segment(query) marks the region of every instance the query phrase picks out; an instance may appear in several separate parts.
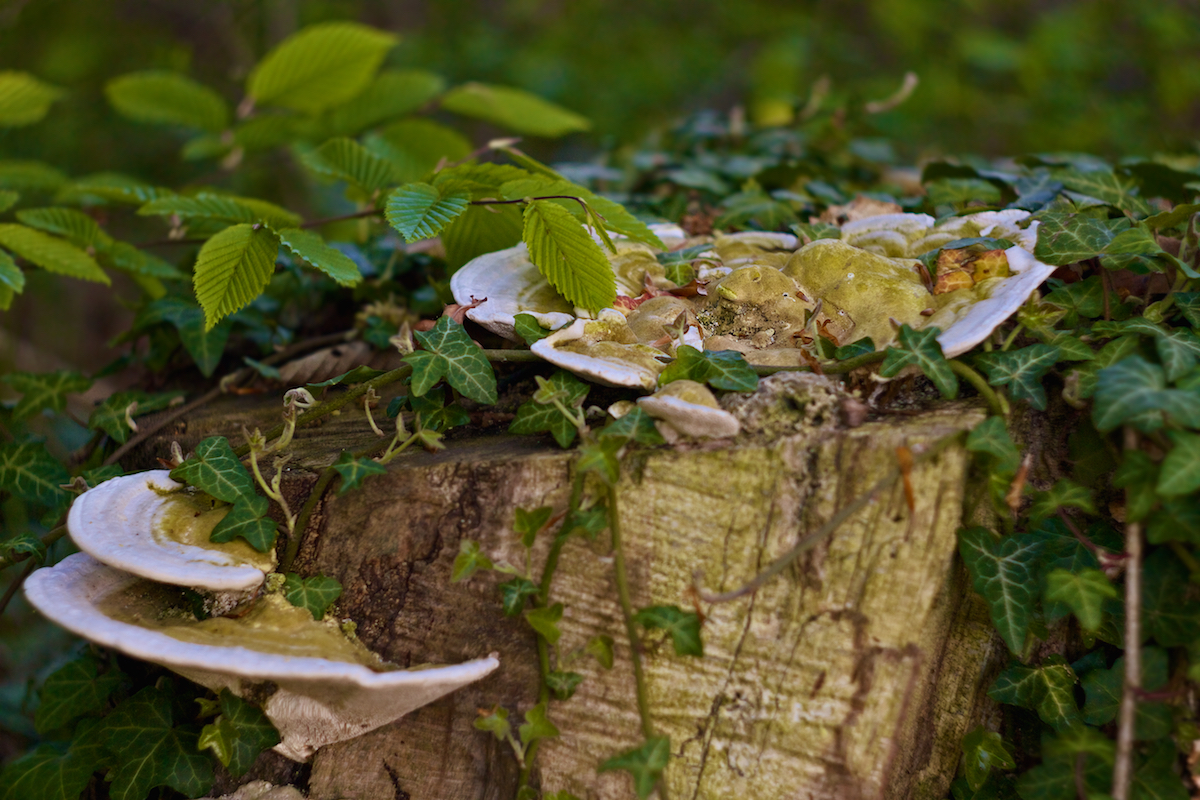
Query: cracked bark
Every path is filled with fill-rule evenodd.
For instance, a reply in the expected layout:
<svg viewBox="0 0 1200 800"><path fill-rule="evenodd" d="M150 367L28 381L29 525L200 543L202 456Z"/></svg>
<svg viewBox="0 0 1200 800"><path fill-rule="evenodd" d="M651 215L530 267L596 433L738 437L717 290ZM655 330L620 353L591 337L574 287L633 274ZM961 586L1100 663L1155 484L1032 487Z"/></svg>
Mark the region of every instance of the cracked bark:
<svg viewBox="0 0 1200 800"><path fill-rule="evenodd" d="M985 608L971 592L954 552L968 478L966 453L953 448L912 473L917 504L911 516L898 483L756 595L705 609L704 659L682 659L660 646L646 660L655 726L671 738L674 757L666 776L674 798L943 798L958 760L958 743L976 715L994 643ZM508 747L470 725L480 709L504 704L515 719L536 701L538 678L534 638L523 622L502 616L492 575L450 585L449 570L463 538L476 539L495 560L523 563L523 553L511 530L514 508L566 504L573 458L535 439L491 436L453 442L443 453L407 453L357 491L324 499L307 530L296 566L302 574L325 573L344 584L340 615L355 620L364 643L399 664L452 663L499 651L502 668L485 680L355 740L323 748L314 758L308 787L314 800L512 798L518 768ZM644 455L622 480L622 518L634 605L692 605L687 593L696 569L714 592L735 588L873 484L891 465L895 446L929 442L979 422L982 412L954 404L926 414L759 443L660 450ZM542 743L536 777L544 791L567 790L590 800L634 797L628 775L594 772L600 761L641 742L629 658L602 535L596 543L574 540L563 551L551 598L566 604L560 657L602 632L616 638L616 667L607 672L586 656L568 667L586 676L574 699L550 707L562 737ZM299 435L288 483L302 488L341 451L373 442L358 411ZM215 432L234 438L245 418L261 413L233 400L188 422L185 446ZM169 443L165 438L149 443L140 456L151 462Z"/></svg>

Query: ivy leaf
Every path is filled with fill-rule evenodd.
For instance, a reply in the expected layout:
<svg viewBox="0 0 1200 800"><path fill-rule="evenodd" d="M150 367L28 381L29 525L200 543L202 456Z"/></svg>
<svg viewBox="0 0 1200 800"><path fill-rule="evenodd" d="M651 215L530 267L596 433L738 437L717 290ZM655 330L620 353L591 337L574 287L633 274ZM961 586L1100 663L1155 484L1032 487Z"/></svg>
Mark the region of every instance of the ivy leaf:
<svg viewBox="0 0 1200 800"><path fill-rule="evenodd" d="M1143 632L1165 647L1183 646L1193 641L1200 626L1200 602L1188 598L1188 569L1169 548L1156 548L1143 564Z"/></svg>
<svg viewBox="0 0 1200 800"><path fill-rule="evenodd" d="M113 107L124 116L136 121L177 125L219 133L227 127L229 115L225 101L217 92L180 74L163 70L150 70L126 74L111 80L105 85L105 93Z"/></svg>
<svg viewBox="0 0 1200 800"><path fill-rule="evenodd" d="M516 417L508 429L511 434L533 434L549 431L561 448L569 447L576 437L578 429L573 421L548 399L551 394L569 409L576 409L581 406L590 389L589 385L565 370L559 370L546 380L544 386L547 390L546 402L539 402L537 397L524 403L518 408Z"/></svg>
<svg viewBox="0 0 1200 800"><path fill-rule="evenodd" d="M1045 303L1067 309L1083 317L1091 319L1098 318L1104 311L1104 292L1102 279L1098 276L1094 275L1083 280L1065 285L1049 292L1044 299Z"/></svg>
<svg viewBox="0 0 1200 800"><path fill-rule="evenodd" d="M466 333L461 324L453 321L450 317L444 316L437 320L435 327L426 332L416 332L415 337L424 349L406 356L404 360L413 366L411 389L416 397L424 396L443 376L452 388L474 401L488 405L497 403L496 381L493 369L481 350Z"/></svg>
<svg viewBox="0 0 1200 800"><path fill-rule="evenodd" d="M473 540L462 540L460 544L460 551L456 557L452 567L451 582L455 583L467 579L479 569L493 569L493 562L482 551L478 542Z"/></svg>
<svg viewBox="0 0 1200 800"><path fill-rule="evenodd" d="M945 399L954 399L958 392L958 382L942 352L941 347L936 338L942 332L936 326L916 331L906 325L902 325L898 337L899 347L888 347L884 361L880 369L880 374L885 377L893 377L908 365L917 365L934 384Z"/></svg>
<svg viewBox="0 0 1200 800"><path fill-rule="evenodd" d="M138 214L145 216L153 215L178 217L185 220L196 219L219 222L256 224L265 224L278 228L291 228L300 225L302 221L299 216L272 203L255 198L241 197L205 192L200 192L193 196L176 195L172 194L155 198L138 209Z"/></svg>
<svg viewBox="0 0 1200 800"><path fill-rule="evenodd" d="M1016 769L1015 761L1006 747L1000 734L988 730L980 725L966 735L962 741L964 771L970 787L974 790L980 789L993 769L1006 770Z"/></svg>
<svg viewBox="0 0 1200 800"><path fill-rule="evenodd" d="M537 341L547 337L551 332L540 325L532 315L522 313L514 316L514 330L524 341L527 345L531 345Z"/></svg>
<svg viewBox="0 0 1200 800"><path fill-rule="evenodd" d="M70 496L60 486L70 481L70 476L59 460L50 455L42 443L27 442L21 444L7 443L0 446L0 490L9 492L29 502L55 509L66 504Z"/></svg>
<svg viewBox="0 0 1200 800"><path fill-rule="evenodd" d="M660 605L641 609L634 616L634 621L648 630L659 629L665 630L671 637L676 655L690 655L703 658L703 650L700 635L701 621L695 612L687 612L675 606Z"/></svg>
<svg viewBox="0 0 1200 800"><path fill-rule="evenodd" d="M758 376L741 353L734 351L702 351L688 345L681 345L676 352L676 360L665 368L658 379L660 387L676 380L685 379L708 384L719 390L751 392L758 387Z"/></svg>
<svg viewBox="0 0 1200 800"><path fill-rule="evenodd" d="M455 113L488 121L515 132L534 136L557 137L576 132L590 130L591 124L586 118L532 94L516 88L472 82L456 87L443 96L440 104L443 109Z"/></svg>
<svg viewBox="0 0 1200 800"><path fill-rule="evenodd" d="M612 669L614 662L614 641L612 637L607 635L599 635L590 639L585 648L585 652L595 657L598 663L605 669Z"/></svg>
<svg viewBox="0 0 1200 800"><path fill-rule="evenodd" d="M26 530L0 542L0 554L5 558L10 558L23 554L36 560L40 563L44 562L48 547L33 532Z"/></svg>
<svg viewBox="0 0 1200 800"><path fill-rule="evenodd" d="M563 522L558 537L565 537L578 532L591 542L598 534L608 527L607 506L602 502L585 509L569 511Z"/></svg>
<svg viewBox="0 0 1200 800"><path fill-rule="evenodd" d="M1131 356L1099 372L1093 411L1093 421L1099 431L1107 432L1123 424L1130 424L1144 432L1156 431L1166 423L1164 417L1169 417L1185 427L1200 428L1200 393L1166 388L1166 378L1163 368L1147 361L1139 356Z"/></svg>
<svg viewBox="0 0 1200 800"><path fill-rule="evenodd" d="M280 240L271 230L243 223L229 227L209 239L200 250L194 270L194 285L196 296L205 313L206 330L210 330L223 318L249 304L265 289L274 271Z"/></svg>
<svg viewBox="0 0 1200 800"><path fill-rule="evenodd" d="M1139 450L1125 451L1122 461L1113 474L1112 483L1114 487L1126 489L1126 520L1134 522L1144 520L1158 501L1156 494L1156 487L1159 477L1159 466L1153 462L1145 452Z"/></svg>
<svg viewBox="0 0 1200 800"><path fill-rule="evenodd" d="M654 419L640 407L630 411L619 418L610 420L597 434L598 439L622 442L622 446L630 442L645 446L656 446L666 443L656 426Z"/></svg>
<svg viewBox="0 0 1200 800"><path fill-rule="evenodd" d="M539 587L528 579L520 576L498 584L501 594L502 608L506 616L514 617L522 613L525 608L525 599L539 595Z"/></svg>
<svg viewBox="0 0 1200 800"><path fill-rule="evenodd" d="M342 451L337 461L332 465L341 477L341 484L338 490L339 496L353 489L360 488L364 479L372 475L385 474L387 469L378 462L369 458L360 458L347 451Z"/></svg>
<svg viewBox="0 0 1200 800"><path fill-rule="evenodd" d="M261 752L278 744L280 740L279 734L260 708L234 695L227 689L221 689L218 701L221 714L212 724L205 726L199 741L200 749L211 747L222 763L234 777L240 777L248 771ZM208 743L215 739L220 749Z"/></svg>
<svg viewBox="0 0 1200 800"><path fill-rule="evenodd" d="M530 511L519 507L515 510L514 531L520 535L523 546L527 548L532 547L536 536L545 526L553 515L553 509L547 505Z"/></svg>
<svg viewBox="0 0 1200 800"><path fill-rule="evenodd" d="M997 701L1036 710L1041 720L1058 730L1063 730L1081 722L1081 715L1074 698L1074 686L1077 680L1074 672L1068 664L1058 656L1049 656L1041 667L1033 668L1020 665L1012 666L1000 674L988 692L988 696Z"/></svg>
<svg viewBox="0 0 1200 800"><path fill-rule="evenodd" d="M1189 324L1194 328L1200 328L1200 292L1175 293L1175 304Z"/></svg>
<svg viewBox="0 0 1200 800"><path fill-rule="evenodd" d="M1022 652L1036 602L1037 578L1037 562L1042 546L1041 541L1030 535L1009 536L997 542L985 528L976 527L959 531L959 550L973 579L974 588L987 602L993 623L1013 653L1018 655Z"/></svg>
<svg viewBox="0 0 1200 800"><path fill-rule="evenodd" d="M968 436L966 448L969 452L982 453L991 457L995 472L1002 476L1011 477L1015 475L1020 465L1020 454L1012 440L1003 419L993 415L975 427Z"/></svg>
<svg viewBox="0 0 1200 800"><path fill-rule="evenodd" d="M457 184L451 183L438 187L425 183L409 183L397 189L389 196L385 211L388 222L409 242L434 237L468 209L471 200L469 192Z"/></svg>
<svg viewBox="0 0 1200 800"><path fill-rule="evenodd" d="M1085 171L1075 166L1051 170L1052 177L1061 182L1066 188L1100 200L1130 214L1144 217L1153 212L1148 203L1138 195L1138 183L1134 178L1116 174L1112 169L1094 169Z"/></svg>
<svg viewBox="0 0 1200 800"><path fill-rule="evenodd" d="M210 759L198 750L198 735L190 729L174 727L172 713L172 696L168 690L148 687L122 703L107 718L105 726L107 743L117 765L112 775L110 794L114 800L142 800L153 787L165 785L189 796L200 796L208 791L214 778Z"/></svg>
<svg viewBox="0 0 1200 800"><path fill-rule="evenodd" d="M6 223L0 225L0 245L15 253L29 262L50 272L88 281L111 285L111 281L92 257L82 250L66 241L56 238L24 225Z"/></svg>
<svg viewBox="0 0 1200 800"><path fill-rule="evenodd" d="M615 278L608 261L599 247L568 211L551 201L536 200L526 204L522 237L528 247L530 259L548 281L568 302L595 312L612 305L616 296Z"/></svg>
<svg viewBox="0 0 1200 800"><path fill-rule="evenodd" d="M13 418L20 420L38 413L46 409L59 413L66 409L66 395L86 392L94 381L77 372L66 370L59 370L48 373L13 372L0 376L0 380L12 387L13 390L23 395L13 410Z"/></svg>
<svg viewBox="0 0 1200 800"><path fill-rule="evenodd" d="M88 420L88 428L102 430L119 443L124 443L128 438L131 429L127 421L127 412L133 402L138 404L133 414L139 416L168 407L181 396L175 392L163 392L151 394L139 391L118 392L109 397L94 409Z"/></svg>
<svg viewBox="0 0 1200 800"><path fill-rule="evenodd" d="M1040 343L1014 351L984 353L976 357L975 361L988 376L990 384L994 386L1009 385L1013 398L1027 400L1032 407L1040 411L1046 408L1047 398L1042 383L1043 377L1059 359L1060 350L1055 346Z"/></svg>
<svg viewBox="0 0 1200 800"><path fill-rule="evenodd" d="M1055 569L1047 573L1045 595L1047 601L1064 603L1070 607L1084 629L1089 632L1095 632L1101 626L1103 606L1106 599L1117 599L1119 595L1116 589L1101 570L1087 569L1077 573L1062 569Z"/></svg>
<svg viewBox="0 0 1200 800"><path fill-rule="evenodd" d="M1157 484L1157 492L1164 497L1174 497L1190 494L1200 488L1200 435L1178 431L1171 431L1167 434L1174 445L1162 463L1160 477Z"/></svg>
<svg viewBox="0 0 1200 800"><path fill-rule="evenodd" d="M1163 501L1161 506L1150 515L1146 532L1147 538L1151 543L1160 544L1173 541L1200 544L1200 499L1192 495ZM1147 480L1151 505L1158 501L1153 487L1158 474L1155 470Z"/></svg>
<svg viewBox="0 0 1200 800"><path fill-rule="evenodd" d="M526 722L519 727L518 734L521 742L527 746L538 739L555 738L559 736L559 732L555 725L547 718L547 703L542 701L526 712L524 716Z"/></svg>
<svg viewBox="0 0 1200 800"><path fill-rule="evenodd" d="M294 606L308 610L315 620L322 620L328 607L334 603L343 591L342 585L334 579L321 575L303 578L295 573L287 573L283 589L284 597Z"/></svg>
<svg viewBox="0 0 1200 800"><path fill-rule="evenodd" d="M620 475L619 451L627 444L622 438L609 436L600 438L595 442L585 444L579 448L579 456L576 468L582 472L590 472L594 473L609 486L615 485Z"/></svg>
<svg viewBox="0 0 1200 800"><path fill-rule="evenodd" d="M100 675L96 658L90 651L80 657L69 662L48 676L39 691L40 702L35 717L35 727L39 733L46 734L67 726L80 717L92 714L103 709L110 696L119 688L125 678L124 674L114 666Z"/></svg>
<svg viewBox="0 0 1200 800"><path fill-rule="evenodd" d="M931 205L963 205L974 199L992 206L999 204L1001 197L1001 191L989 181L979 178L943 178L929 181L925 186Z"/></svg>
<svg viewBox="0 0 1200 800"><path fill-rule="evenodd" d="M1175 745L1169 740L1162 739L1149 747L1146 759L1140 759L1134 770L1130 796L1142 800L1188 800L1189 794L1179 777L1174 771L1177 758Z"/></svg>
<svg viewBox="0 0 1200 800"><path fill-rule="evenodd" d="M567 700L571 698L585 677L579 673L570 671L551 671L545 676L546 684L554 698L558 700Z"/></svg>
<svg viewBox="0 0 1200 800"><path fill-rule="evenodd" d="M177 330L182 343L204 377L211 377L219 364L231 331L231 322L223 321L210 330L206 330L204 312L191 298L164 297L150 303L146 310L149 319L161 318L173 324Z"/></svg>
<svg viewBox="0 0 1200 800"><path fill-rule="evenodd" d="M87 788L95 772L106 770L110 766L102 735L104 722L97 719L85 719L77 727L72 741L65 751L60 745L44 744L6 764L0 778L0 799L5 800L72 800L81 796Z"/></svg>
<svg viewBox="0 0 1200 800"><path fill-rule="evenodd" d="M1116 719L1121 704L1124 684L1125 660L1119 657L1111 669L1093 669L1083 677L1082 683L1086 698L1083 709L1084 721L1091 725L1105 725ZM1161 738L1172 732L1170 708L1161 703L1143 701L1139 702L1135 719L1135 735L1138 740L1149 740ZM1156 691L1167 683L1169 676L1169 657L1163 648L1149 647L1142 650L1142 688L1148 691ZM1163 709L1167 710L1165 730L1162 719Z"/></svg>
<svg viewBox="0 0 1200 800"><path fill-rule="evenodd" d="M170 478L186 483L223 502L234 503L240 498L252 498L257 497L254 491L253 479L242 465L225 437L209 437L199 443L193 456L170 472Z"/></svg>
<svg viewBox="0 0 1200 800"><path fill-rule="evenodd" d="M227 543L240 536L257 551L265 553L275 546L277 523L266 516L269 505L267 498L254 494L238 496L228 512L213 529L210 535L210 541L217 543Z"/></svg>
<svg viewBox="0 0 1200 800"><path fill-rule="evenodd" d="M526 619L532 628L548 642L551 646L555 645L561 636L561 631L557 626L562 617L564 608L562 603L555 603L549 607L530 609L524 612Z"/></svg>
<svg viewBox="0 0 1200 800"><path fill-rule="evenodd" d="M250 75L247 84L247 94L258 102L281 106L309 114L315 114L351 100L370 84L388 52L398 41L392 34L353 22L330 22L307 27L286 39L263 58Z"/></svg>
<svg viewBox="0 0 1200 800"><path fill-rule="evenodd" d="M1048 491L1038 493L1029 511L1030 524L1035 526L1056 513L1058 508L1077 508L1091 515L1097 515L1097 510L1093 501L1091 490L1068 479L1058 480Z"/></svg>
<svg viewBox="0 0 1200 800"><path fill-rule="evenodd" d="M349 287L357 285L362 279L362 275L356 263L341 251L327 244L319 234L309 230L297 228L285 228L276 231L281 243L289 249L292 253L331 278L340 286Z"/></svg>
<svg viewBox="0 0 1200 800"><path fill-rule="evenodd" d="M1078 213L1062 214L1049 213L1041 216L1037 241L1034 252L1035 258L1047 264L1058 266L1067 265L1099 255L1114 237L1114 232L1101 221L1090 216Z"/></svg>
<svg viewBox="0 0 1200 800"><path fill-rule="evenodd" d="M632 776L636 793L643 800L650 795L666 767L670 756L670 741L668 737L658 736L647 739L642 746L622 753L603 762L596 770L600 773L617 770L628 771Z"/></svg>
<svg viewBox="0 0 1200 800"><path fill-rule="evenodd" d="M478 730L490 732L499 740L503 742L511 736L511 727L509 722L507 709L497 705L493 708L491 712L486 714L481 711L480 716L473 722L473 726Z"/></svg>

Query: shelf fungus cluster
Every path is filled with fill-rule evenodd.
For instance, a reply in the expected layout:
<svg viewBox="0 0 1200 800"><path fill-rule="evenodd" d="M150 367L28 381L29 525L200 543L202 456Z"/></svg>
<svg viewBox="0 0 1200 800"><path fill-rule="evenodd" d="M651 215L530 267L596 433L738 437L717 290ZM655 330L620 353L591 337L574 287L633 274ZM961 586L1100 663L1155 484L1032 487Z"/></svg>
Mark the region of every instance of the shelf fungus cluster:
<svg viewBox="0 0 1200 800"><path fill-rule="evenodd" d="M365 733L489 674L499 665L495 655L454 666L401 669L385 662L334 621L316 621L308 610L292 606L282 595L263 590L274 564L274 553L263 555L241 542L211 543L208 535L228 510L203 497L189 494L164 471L152 471L109 480L77 498L68 517L69 533L81 551L30 575L24 586L29 601L46 617L83 638L143 660L162 665L216 692L224 688L260 703L282 738L275 750L294 760L305 760L319 747ZM196 614L196 596L204 597L205 613Z"/></svg>
<svg viewBox="0 0 1200 800"><path fill-rule="evenodd" d="M826 237L805 243L791 234L752 232L689 238L676 226L653 226L666 251L620 238L609 257L617 288L616 307L593 313L569 305L536 270L524 245L478 257L455 274L451 284L457 303L478 302L466 315L493 332L515 340L515 316L526 313L553 333L532 345L533 351L548 361L598 383L655 391L666 361L684 344L708 351L740 351L751 364L788 367L809 364L819 353L820 339L839 347L869 337L878 350L894 343L900 326L940 328L938 340L948 358L961 355L982 341L1022 305L1055 268L1034 259L1037 222L1027 222L1028 211L1006 210L977 213L938 222L926 214L890 213L864 217L824 229Z"/></svg>

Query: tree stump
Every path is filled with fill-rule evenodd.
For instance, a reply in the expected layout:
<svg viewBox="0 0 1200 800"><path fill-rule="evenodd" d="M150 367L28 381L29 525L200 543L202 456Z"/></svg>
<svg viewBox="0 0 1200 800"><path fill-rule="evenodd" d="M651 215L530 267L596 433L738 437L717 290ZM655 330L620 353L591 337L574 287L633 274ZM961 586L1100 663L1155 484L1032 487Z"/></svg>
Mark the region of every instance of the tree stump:
<svg viewBox="0 0 1200 800"><path fill-rule="evenodd" d="M957 445L912 470L912 512L898 480L785 572L753 594L725 604L702 604L704 658L675 656L669 642L649 648L646 661L654 724L672 743L666 782L671 798L820 798L943 798L959 758L959 742L976 715L994 645L989 616L954 555L968 481L969 455ZM516 507L565 506L575 457L543 439L500 434L453 441L441 453L407 453L359 489L324 499L308 528L296 566L302 574L323 573L344 584L339 614L354 620L364 643L400 665L452 663L499 651L502 667L488 678L362 737L321 749L314 757L307 789L314 800L446 800L514 797L519 770L510 748L471 726L480 710L503 704L516 724L537 699L538 673L535 637L523 619L503 616L493 573L451 585L450 570L462 539L475 539L491 557L521 563L524 553L511 528ZM635 608L664 603L692 608L694 573L710 592L735 589L873 485L896 464L895 448L929 442L982 421L984 412L967 404L946 404L917 416L899 416L849 429L827 423L781 436L654 449L626 460L617 495ZM642 742L630 659L613 580L608 535L591 542L575 536L563 551L550 599L566 604L557 651L561 657L603 632L616 639L616 666L606 671L588 656L569 664L586 677L572 700L550 704L561 737L542 742L534 775L544 791L568 790L580 798L629 798L635 795L626 772L596 773L599 763ZM337 453L375 441L359 411L299 434L285 486L299 501ZM245 398L217 405L148 444L142 457L164 454L171 437L191 446L208 434L232 435L248 420L266 428L278 411L246 408ZM535 571L548 543L534 549Z"/></svg>

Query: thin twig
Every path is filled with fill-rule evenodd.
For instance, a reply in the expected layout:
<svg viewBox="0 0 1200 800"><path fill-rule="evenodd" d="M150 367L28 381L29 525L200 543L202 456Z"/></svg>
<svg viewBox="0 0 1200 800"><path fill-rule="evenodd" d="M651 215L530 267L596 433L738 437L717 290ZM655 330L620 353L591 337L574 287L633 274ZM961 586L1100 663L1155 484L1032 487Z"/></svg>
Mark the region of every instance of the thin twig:
<svg viewBox="0 0 1200 800"><path fill-rule="evenodd" d="M702 600L708 603L719 603L728 602L752 593L782 572L799 556L836 531L847 519L872 502L876 494L890 485L901 476L901 467L895 466L869 490L836 513L831 519L816 531L801 538L799 542L746 584L734 590L716 595L706 593L700 586L700 575L696 576L695 586ZM958 431L936 441L926 449L913 457L913 466L930 460L966 436L966 431Z"/></svg>
<svg viewBox="0 0 1200 800"><path fill-rule="evenodd" d="M37 567L37 562L31 560L20 574L10 585L2 598L0 598L0 614L3 614L9 604L25 580Z"/></svg>
<svg viewBox="0 0 1200 800"><path fill-rule="evenodd" d="M1119 712L1112 794L1114 800L1128 800L1130 792L1138 697L1141 691L1140 624L1141 598L1142 528L1140 522L1127 522L1125 534L1125 550L1128 556L1125 577L1125 603L1124 658L1125 670L1122 700ZM1124 450L1129 453L1139 448L1138 433L1128 425L1124 431ZM1126 507L1133 505L1127 488Z"/></svg>

